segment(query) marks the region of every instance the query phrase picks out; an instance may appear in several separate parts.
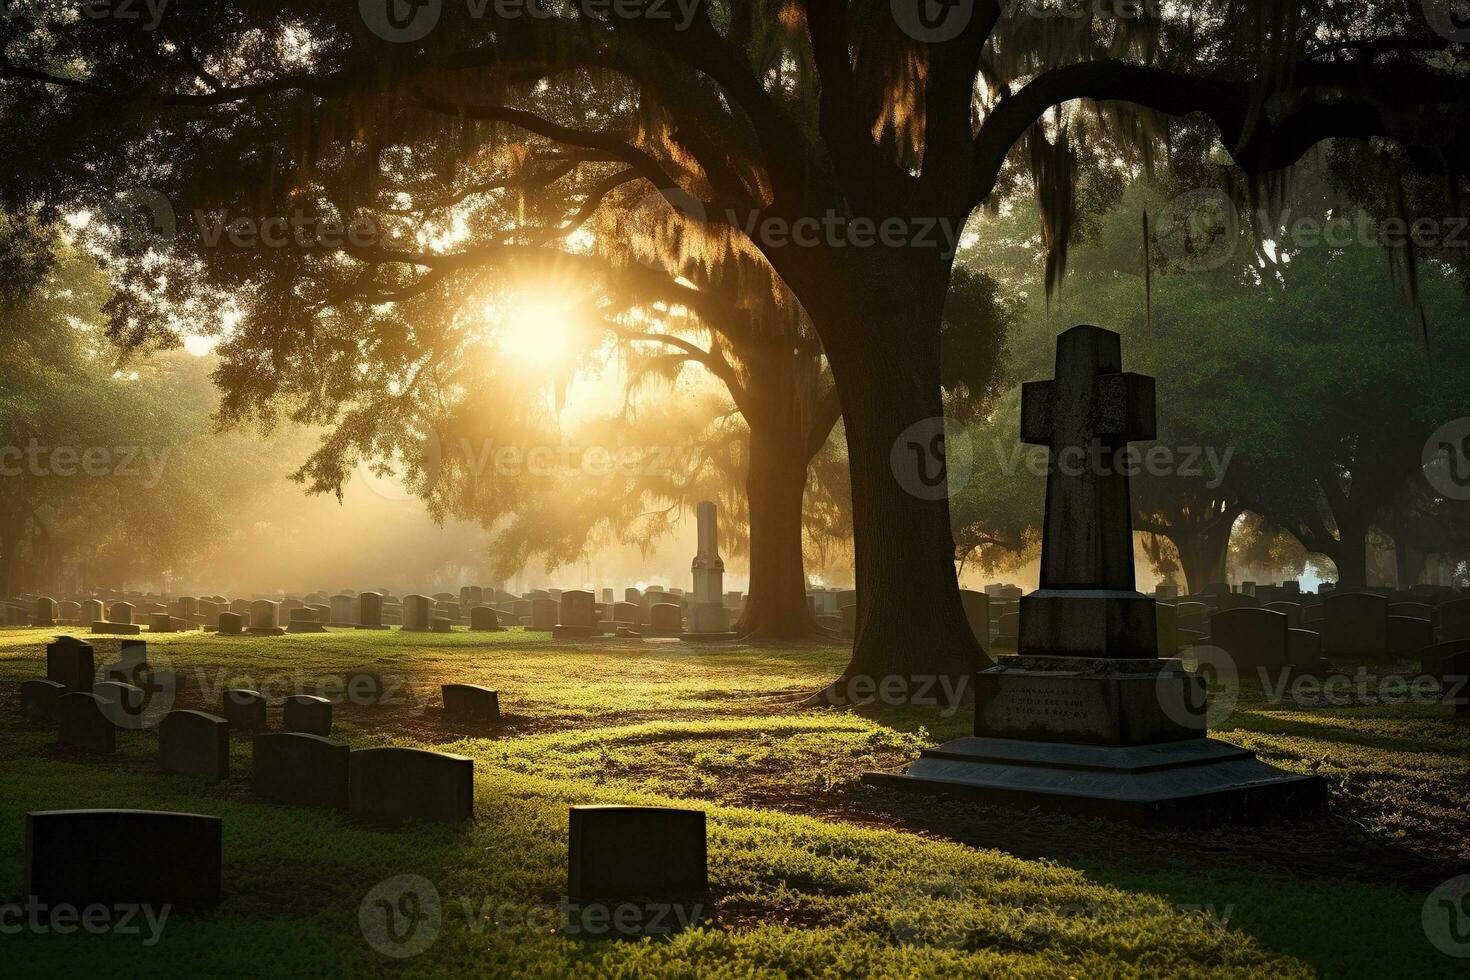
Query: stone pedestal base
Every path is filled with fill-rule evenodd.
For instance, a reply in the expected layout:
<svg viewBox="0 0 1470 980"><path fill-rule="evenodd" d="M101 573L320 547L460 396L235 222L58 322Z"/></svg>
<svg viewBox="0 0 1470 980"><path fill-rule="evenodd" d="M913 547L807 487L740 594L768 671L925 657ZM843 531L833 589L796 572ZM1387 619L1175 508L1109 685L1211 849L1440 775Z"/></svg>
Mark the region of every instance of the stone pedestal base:
<svg viewBox="0 0 1470 980"><path fill-rule="evenodd" d="M689 632L695 634L722 634L729 631L729 614L721 602L697 602L689 610Z"/></svg>
<svg viewBox="0 0 1470 980"><path fill-rule="evenodd" d="M1319 778L1284 772L1257 760L1253 752L1224 742L1205 738L1128 747L1064 744L969 736L926 751L903 772L865 773L864 781L879 786L933 793L958 794L997 803L1148 821L1188 818L1191 823L1278 819L1316 815L1325 805L1325 786Z"/></svg>
<svg viewBox="0 0 1470 980"><path fill-rule="evenodd" d="M1205 681L1176 660L1144 659L1117 660L1042 656L1011 656L998 658L997 665L976 675L976 736L1079 744L1123 746L1202 738L1206 729Z"/></svg>

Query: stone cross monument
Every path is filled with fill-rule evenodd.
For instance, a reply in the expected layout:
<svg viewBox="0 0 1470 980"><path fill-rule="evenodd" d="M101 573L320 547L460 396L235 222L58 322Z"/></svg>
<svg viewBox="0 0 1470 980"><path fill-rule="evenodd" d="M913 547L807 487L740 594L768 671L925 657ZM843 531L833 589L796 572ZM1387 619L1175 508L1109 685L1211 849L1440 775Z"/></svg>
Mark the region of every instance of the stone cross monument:
<svg viewBox="0 0 1470 980"><path fill-rule="evenodd" d="M711 501L701 501L697 507L698 541L697 553L692 562L693 587L692 606L690 610L690 632L694 634L719 634L729 632L728 615L724 606L723 580L724 564L718 552L718 516L716 504Z"/></svg>
<svg viewBox="0 0 1470 980"><path fill-rule="evenodd" d="M903 773L869 773L873 781L938 791L961 791L1001 801L1140 817L1223 819L1235 816L1292 815L1320 807L1325 797L1320 779L1281 772L1257 760L1251 751L1206 737L1206 684L1178 660L1159 658L1154 601L1136 591L1133 572L1132 515L1128 478L1115 455L1132 441L1155 438L1154 379L1121 372L1120 337L1097 327L1078 326L1058 337L1055 378L1023 387L1022 438L1049 447L1052 465L1048 474L1039 590L1021 598L1018 651L975 677L975 735L926 751Z"/></svg>

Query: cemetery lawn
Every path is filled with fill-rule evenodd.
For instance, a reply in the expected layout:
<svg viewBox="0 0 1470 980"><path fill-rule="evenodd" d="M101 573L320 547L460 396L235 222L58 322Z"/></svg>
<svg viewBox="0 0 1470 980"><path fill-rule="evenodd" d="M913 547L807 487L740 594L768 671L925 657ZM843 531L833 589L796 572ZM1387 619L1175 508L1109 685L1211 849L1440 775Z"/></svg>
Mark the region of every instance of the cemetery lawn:
<svg viewBox="0 0 1470 980"><path fill-rule="evenodd" d="M155 946L142 935L6 935L5 973L21 976L489 976L1097 976L1450 977L1464 966L1427 942L1420 917L1429 891L1470 868L1470 732L1442 707L1280 708L1248 686L1215 732L1290 770L1319 772L1330 782L1333 814L1322 820L1260 828L1146 829L880 792L859 782L862 771L905 764L923 747L969 732L971 713L913 709L811 710L798 703L839 671L847 651L815 645L763 648L626 641L566 645L536 632L437 635L344 630L268 639L147 634L153 666L186 672L182 707L206 707L222 686L252 686L273 696L332 686L354 670L378 672L392 702L380 707L339 705L335 735L354 746L419 745L475 758L477 821L463 828L376 829L328 812L256 803L249 797L249 743L235 740L230 782L210 785L155 770L153 732L119 732L119 755L101 762L63 756L49 746L55 733L19 722L18 682L44 674L45 630L0 631L0 905L20 900L25 811L91 807L169 809L223 816L225 898L214 910L173 912ZM622 939L561 930L548 910L566 890L566 806L583 802L696 806L708 810L713 913L703 925L666 938ZM376 883L402 873L426 877L442 897L442 928L433 946L409 960L388 959L363 941L358 908ZM489 732L452 728L438 714L438 684L472 682L499 689L505 722ZM115 657L117 639L93 636L99 667ZM168 861L168 841L118 841L118 847L151 848Z"/></svg>

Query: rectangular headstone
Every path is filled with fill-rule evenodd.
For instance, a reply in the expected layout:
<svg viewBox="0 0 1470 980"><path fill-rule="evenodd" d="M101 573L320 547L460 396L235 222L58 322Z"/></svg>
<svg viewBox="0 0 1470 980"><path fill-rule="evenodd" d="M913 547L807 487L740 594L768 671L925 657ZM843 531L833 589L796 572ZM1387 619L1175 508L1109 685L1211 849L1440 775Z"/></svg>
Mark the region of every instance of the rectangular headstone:
<svg viewBox="0 0 1470 980"><path fill-rule="evenodd" d="M682 896L708 892L706 824L704 811L638 806L572 806L569 815L569 897L574 901Z"/></svg>
<svg viewBox="0 0 1470 980"><path fill-rule="evenodd" d="M325 698L311 695L294 695L283 699L283 728L285 732L305 733L324 737L330 735L332 723L332 703Z"/></svg>
<svg viewBox="0 0 1470 980"><path fill-rule="evenodd" d="M212 780L225 780L229 774L229 724L226 719L201 712L188 710L174 710L165 714L159 725L159 764L162 769Z"/></svg>
<svg viewBox="0 0 1470 980"><path fill-rule="evenodd" d="M30 811L26 816L23 893L41 903L73 906L138 904L179 905L212 903L220 900L222 877L222 820L216 816L137 810Z"/></svg>
<svg viewBox="0 0 1470 980"><path fill-rule="evenodd" d="M287 732L257 735L252 742L252 793L265 801L346 810L348 802L350 748L346 744L327 738L308 734Z"/></svg>
<svg viewBox="0 0 1470 980"><path fill-rule="evenodd" d="M94 647L70 636L63 636L46 646L47 679L62 684L69 692L89 692L95 682Z"/></svg>
<svg viewBox="0 0 1470 980"><path fill-rule="evenodd" d="M500 718L498 698L498 691L475 685L461 684L446 684L441 687L445 716L456 721L477 722L498 722Z"/></svg>
<svg viewBox="0 0 1470 980"><path fill-rule="evenodd" d="M473 818L473 760L466 757L412 748L385 747L354 751L350 757L349 810L355 818L397 825L409 821L439 823L458 823Z"/></svg>
<svg viewBox="0 0 1470 980"><path fill-rule="evenodd" d="M224 717L229 724L232 731L244 734L251 734L265 731L267 727L268 707L267 699L260 693L252 690L236 688L222 691L219 708L219 714Z"/></svg>
<svg viewBox="0 0 1470 980"><path fill-rule="evenodd" d="M73 692L63 695L58 702L60 714L59 745L77 751L104 754L112 754L115 750L115 737L116 727L104 712L102 702L92 693Z"/></svg>

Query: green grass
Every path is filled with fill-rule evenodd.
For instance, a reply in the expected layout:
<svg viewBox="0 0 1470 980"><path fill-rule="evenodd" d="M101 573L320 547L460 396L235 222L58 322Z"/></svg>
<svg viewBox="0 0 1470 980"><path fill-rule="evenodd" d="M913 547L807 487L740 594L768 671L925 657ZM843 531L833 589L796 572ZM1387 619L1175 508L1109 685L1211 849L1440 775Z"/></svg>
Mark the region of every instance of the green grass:
<svg viewBox="0 0 1470 980"><path fill-rule="evenodd" d="M428 746L471 756L476 762L476 821L465 828L374 829L332 813L260 804L249 799L247 744L234 745L234 779L215 786L155 771L152 732L122 733L118 758L87 764L50 755L51 733L17 725L15 682L43 674L43 631L0 632L0 902L18 899L24 811L68 807L138 807L218 814L224 818L226 898L211 912L176 913L152 948L139 937L23 934L3 938L7 974L66 976L452 975L605 976L1457 976L1464 965L1432 948L1419 923L1425 892L1383 883L1200 866L1199 855L1161 851L1145 864L1096 856L1071 861L1027 860L905 829L832 816L858 794L861 771L902 764L926 746L968 731L969 712L803 710L799 697L831 677L846 658L840 649L553 644L545 634L405 634L347 631L266 639L181 634L148 638L153 661L187 672L194 692L244 682L279 696L357 670L377 670L397 693L389 706L341 708L338 735L356 747L387 743ZM1334 807L1346 807L1385 848L1446 849L1464 865L1470 818L1470 738L1437 707L1283 710L1246 690L1220 733L1291 769L1319 771L1334 785ZM546 911L566 889L566 807L588 801L696 805L710 813L710 864L716 907L706 924L671 937L614 939L561 932ZM405 961L381 956L361 936L358 909L377 882L404 873L428 878L443 901L442 930L426 952ZM508 722L490 736L449 728L436 712L438 685L452 680L498 687ZM109 660L117 640L97 637L99 664ZM1027 822L1029 814L996 810L995 821ZM167 842L120 842L119 846L154 847L167 860Z"/></svg>

